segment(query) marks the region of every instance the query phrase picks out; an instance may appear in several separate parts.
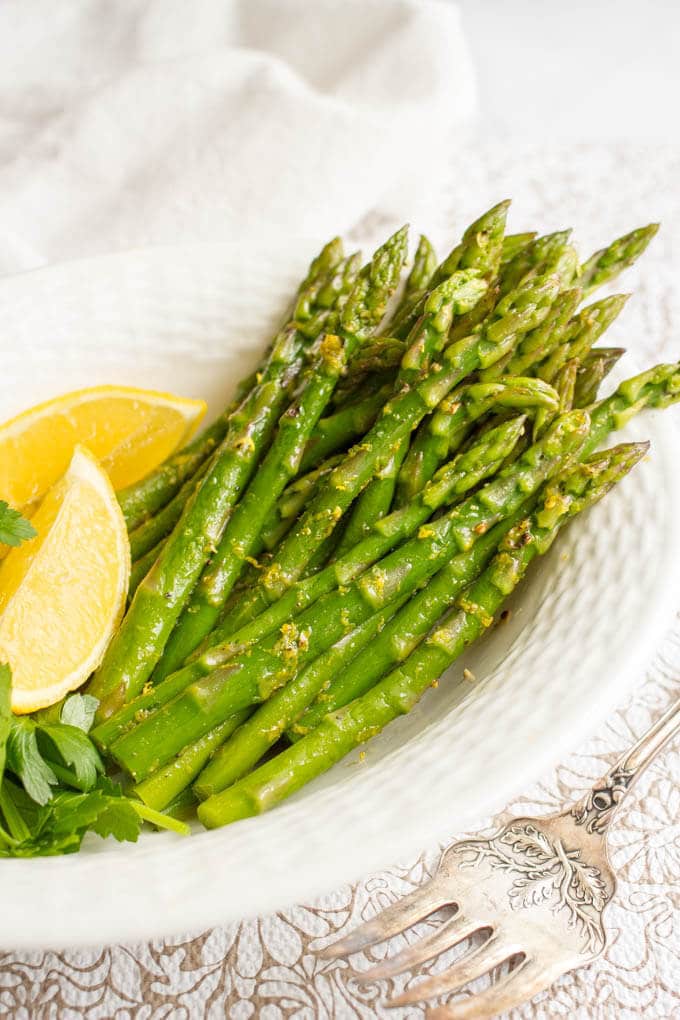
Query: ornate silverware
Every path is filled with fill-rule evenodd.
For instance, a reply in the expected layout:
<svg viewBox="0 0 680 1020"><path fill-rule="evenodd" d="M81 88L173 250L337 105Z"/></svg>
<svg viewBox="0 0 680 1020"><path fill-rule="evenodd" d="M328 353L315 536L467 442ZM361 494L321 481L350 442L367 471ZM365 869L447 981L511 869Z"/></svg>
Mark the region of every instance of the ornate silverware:
<svg viewBox="0 0 680 1020"><path fill-rule="evenodd" d="M434 931L384 962L357 975L364 983L393 976L425 962L473 936L487 935L482 944L466 952L446 972L423 979L390 1001L390 1005L405 1005L450 994L489 972L501 972L484 990L431 1010L431 1020L484 1020L530 999L568 971L594 961L607 944L602 914L615 893L616 881L608 859L606 833L614 812L636 779L667 740L680 729L680 703L678 699L583 799L560 814L541 818L516 818L489 839L472 839L455 843L443 852L436 875L430 881L321 953L329 959L359 952L396 935L445 906L455 905L456 913Z"/></svg>

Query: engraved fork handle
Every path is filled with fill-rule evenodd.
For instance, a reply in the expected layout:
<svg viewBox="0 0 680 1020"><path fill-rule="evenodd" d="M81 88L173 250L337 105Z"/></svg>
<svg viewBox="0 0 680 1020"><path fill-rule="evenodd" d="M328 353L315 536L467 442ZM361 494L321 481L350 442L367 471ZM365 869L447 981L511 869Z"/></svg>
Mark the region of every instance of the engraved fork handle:
<svg viewBox="0 0 680 1020"><path fill-rule="evenodd" d="M578 824L582 824L590 833L604 833L608 826L615 811L627 792L664 744L680 730L680 699L677 699L648 731L627 751L621 756L613 767L583 799L576 804L572 810L572 814Z"/></svg>

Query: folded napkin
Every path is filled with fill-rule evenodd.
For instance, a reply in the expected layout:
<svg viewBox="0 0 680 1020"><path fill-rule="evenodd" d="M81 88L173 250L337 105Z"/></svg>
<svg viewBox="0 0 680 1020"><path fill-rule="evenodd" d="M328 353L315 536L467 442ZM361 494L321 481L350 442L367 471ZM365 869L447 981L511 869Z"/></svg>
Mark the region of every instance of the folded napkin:
<svg viewBox="0 0 680 1020"><path fill-rule="evenodd" d="M63 0L50 6L39 0L6 0L0 7L0 274L63 259L146 245L237 238L245 235L322 237L350 227L390 196L404 218L416 212L422 196L431 192L448 138L474 111L474 80L455 5L434 0L191 0Z"/></svg>

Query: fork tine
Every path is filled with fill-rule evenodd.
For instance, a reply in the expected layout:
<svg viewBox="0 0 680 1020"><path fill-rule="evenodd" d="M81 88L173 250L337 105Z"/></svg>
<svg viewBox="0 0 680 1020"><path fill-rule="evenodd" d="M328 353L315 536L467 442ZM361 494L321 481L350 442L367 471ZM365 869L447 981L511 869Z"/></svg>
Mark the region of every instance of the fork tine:
<svg viewBox="0 0 680 1020"><path fill-rule="evenodd" d="M487 927L483 922L467 920L460 912L437 929L393 956L367 971L361 973L361 980L368 982L392 976L408 970L450 948Z"/></svg>
<svg viewBox="0 0 680 1020"><path fill-rule="evenodd" d="M351 933L320 951L319 956L330 959L349 955L395 936L451 901L442 892L441 884L434 878L406 896L387 907L375 917L361 925Z"/></svg>
<svg viewBox="0 0 680 1020"><path fill-rule="evenodd" d="M389 1001L390 1006L408 1005L424 1000L438 997L443 994L457 990L463 985L476 979L495 967L509 960L519 950L502 942L493 935L479 947L467 953L449 969L441 974L425 979Z"/></svg>
<svg viewBox="0 0 680 1020"><path fill-rule="evenodd" d="M546 987L549 979L541 968L525 960L512 971L483 991L452 1003L429 1010L426 1014L426 1020L489 1020L508 1010L526 1003Z"/></svg>

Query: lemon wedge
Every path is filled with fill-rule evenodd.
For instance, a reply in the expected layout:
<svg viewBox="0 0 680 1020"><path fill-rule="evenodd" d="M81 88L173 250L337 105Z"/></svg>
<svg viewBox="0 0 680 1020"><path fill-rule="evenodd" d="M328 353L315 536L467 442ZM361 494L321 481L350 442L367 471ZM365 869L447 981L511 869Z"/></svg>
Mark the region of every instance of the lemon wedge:
<svg viewBox="0 0 680 1020"><path fill-rule="evenodd" d="M64 395L30 409L0 426L0 497L17 508L35 507L36 503L65 472L77 443L84 445L100 460L116 490L136 482L155 468L194 434L206 411L206 402L129 387L102 386Z"/></svg>
<svg viewBox="0 0 680 1020"><path fill-rule="evenodd" d="M26 713L54 704L69 692L81 686L99 664L122 616L129 581L130 554L125 523L108 474L88 449L77 445L66 474L47 494L32 520L37 537L10 551L0 566L0 662L8 662L12 671L12 711Z"/></svg>

